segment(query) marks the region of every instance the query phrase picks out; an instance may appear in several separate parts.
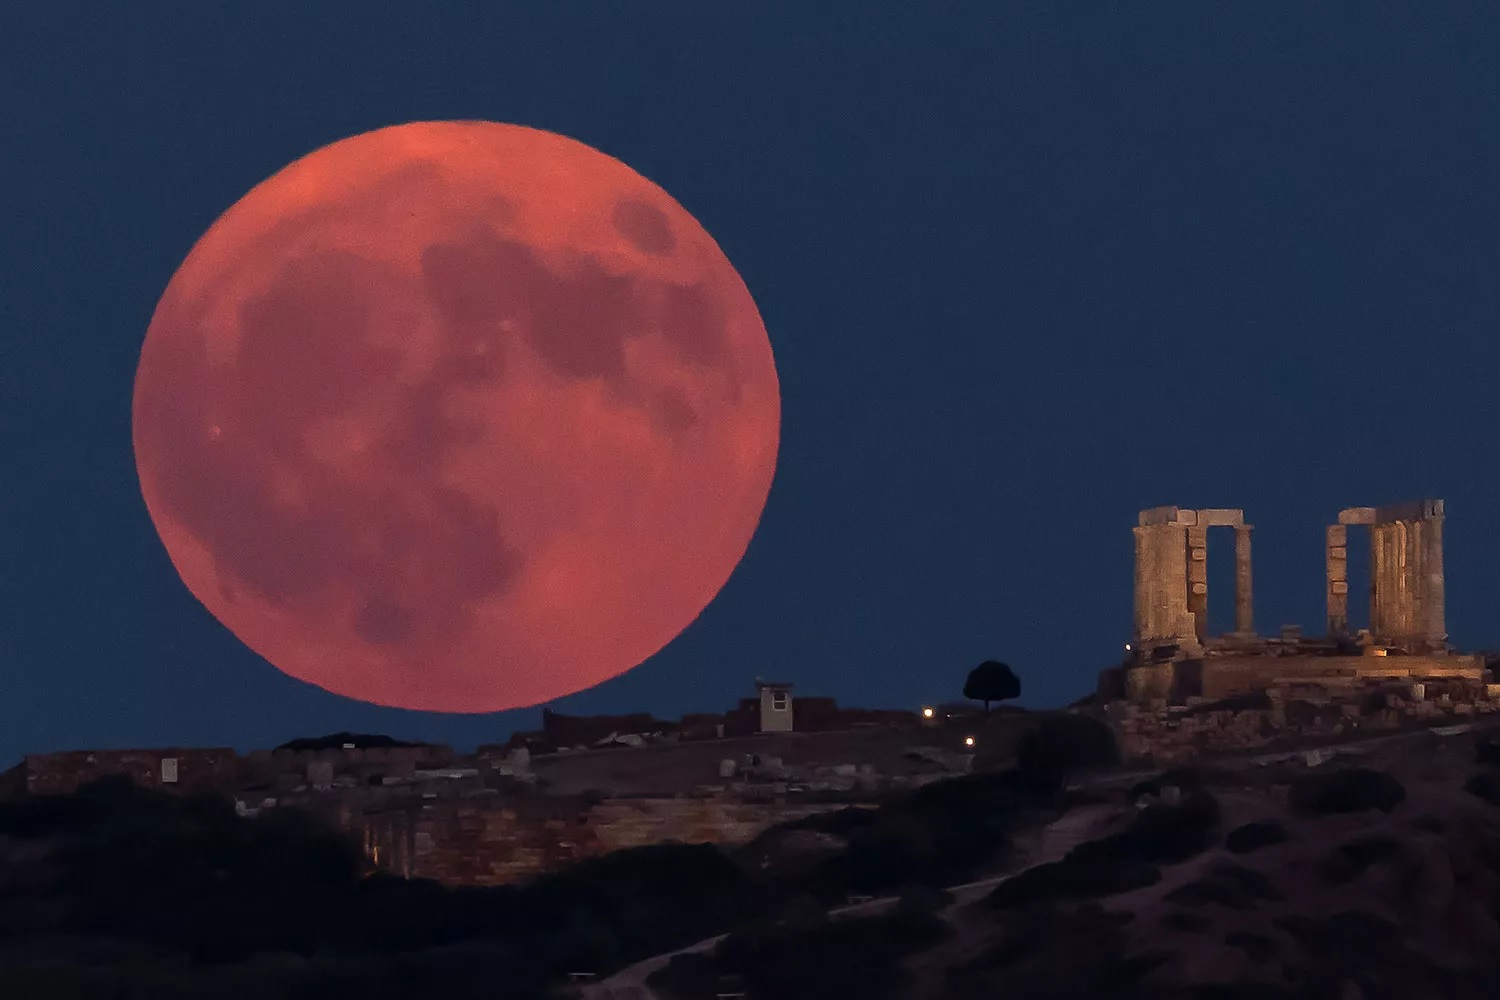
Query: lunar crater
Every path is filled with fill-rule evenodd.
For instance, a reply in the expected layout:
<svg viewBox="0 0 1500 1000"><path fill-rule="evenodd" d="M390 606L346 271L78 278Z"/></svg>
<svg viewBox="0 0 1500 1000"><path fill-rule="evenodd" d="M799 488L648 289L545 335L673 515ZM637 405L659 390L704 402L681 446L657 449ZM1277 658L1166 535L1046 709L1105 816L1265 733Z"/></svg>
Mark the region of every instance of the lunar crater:
<svg viewBox="0 0 1500 1000"><path fill-rule="evenodd" d="M676 239L664 214L650 204L635 199L625 199L616 203L612 215L612 220L616 228L641 252L655 256L671 255L676 246Z"/></svg>

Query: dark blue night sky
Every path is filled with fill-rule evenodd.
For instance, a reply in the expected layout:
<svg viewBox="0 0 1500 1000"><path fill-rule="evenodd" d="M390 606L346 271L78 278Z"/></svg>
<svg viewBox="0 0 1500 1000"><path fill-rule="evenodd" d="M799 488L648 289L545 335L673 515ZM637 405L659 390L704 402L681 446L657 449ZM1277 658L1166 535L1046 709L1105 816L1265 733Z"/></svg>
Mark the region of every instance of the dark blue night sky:
<svg viewBox="0 0 1500 1000"><path fill-rule="evenodd" d="M444 716L368 707L290 680L240 645L182 586L144 510L131 451L130 402L136 359L157 298L199 234L254 184L317 146L383 125L423 119L487 118L559 131L620 158L665 188L713 233L756 297L776 352L784 407L780 467L758 535L719 599L674 644L632 673L555 706L573 712L720 710L764 674L850 704L887 707L956 697L968 667L991 656L1015 666L1031 706L1063 704L1087 692L1129 635L1134 512L1158 504L1243 507L1254 524L1258 626L1323 623L1323 527L1339 508L1431 496L1447 499L1448 622L1459 647L1500 646L1497 400L1500 341L1500 7L1485 2L1304 4L1284 18L1260 4L949 4L943 13L886 17L867 4L738 5L741 16L693 14L716 5L637 4L633 15L524 16L504 4L82 4L21 0L0 11L0 425L0 759L58 748L185 744L272 745L295 736L346 729L473 744L536 723L539 708L489 716ZM1230 627L1231 540L1213 541L1214 627Z"/></svg>

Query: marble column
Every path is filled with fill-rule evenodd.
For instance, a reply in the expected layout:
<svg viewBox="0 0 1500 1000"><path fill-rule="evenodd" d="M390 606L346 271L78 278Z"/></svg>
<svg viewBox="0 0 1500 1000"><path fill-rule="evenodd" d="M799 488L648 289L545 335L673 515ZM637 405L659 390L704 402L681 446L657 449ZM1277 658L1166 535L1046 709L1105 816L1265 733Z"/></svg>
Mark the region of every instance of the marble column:
<svg viewBox="0 0 1500 1000"><path fill-rule="evenodd" d="M1326 592L1328 631L1331 636L1343 636L1349 633L1348 581L1347 572L1347 527L1341 524L1326 527Z"/></svg>
<svg viewBox="0 0 1500 1000"><path fill-rule="evenodd" d="M1387 541L1390 524L1372 524L1369 529L1371 546L1370 573L1371 598L1369 619L1372 636L1379 642L1388 638L1386 604L1390 601L1392 569L1388 551Z"/></svg>
<svg viewBox="0 0 1500 1000"><path fill-rule="evenodd" d="M1141 525L1134 529L1136 544L1135 603L1136 641L1144 645L1153 642L1194 644L1195 635L1188 608L1187 559L1187 530L1181 524Z"/></svg>
<svg viewBox="0 0 1500 1000"><path fill-rule="evenodd" d="M1445 614L1445 578L1442 531L1444 518L1441 513L1425 520L1422 541L1422 567L1424 584L1423 639L1430 650L1443 650L1447 648L1447 638Z"/></svg>
<svg viewBox="0 0 1500 1000"><path fill-rule="evenodd" d="M1238 525L1234 527L1235 533L1235 632L1246 636L1254 634L1251 547L1251 525Z"/></svg>
<svg viewBox="0 0 1500 1000"><path fill-rule="evenodd" d="M1209 633L1207 560L1207 528L1201 525L1186 528L1186 552L1187 610L1192 617L1194 634L1199 642L1206 641Z"/></svg>
<svg viewBox="0 0 1500 1000"><path fill-rule="evenodd" d="M1417 639L1420 628L1417 620L1421 606L1421 586L1420 561L1418 550L1420 531L1420 521L1397 521L1398 556L1400 571L1400 620L1396 632L1403 647L1411 648Z"/></svg>

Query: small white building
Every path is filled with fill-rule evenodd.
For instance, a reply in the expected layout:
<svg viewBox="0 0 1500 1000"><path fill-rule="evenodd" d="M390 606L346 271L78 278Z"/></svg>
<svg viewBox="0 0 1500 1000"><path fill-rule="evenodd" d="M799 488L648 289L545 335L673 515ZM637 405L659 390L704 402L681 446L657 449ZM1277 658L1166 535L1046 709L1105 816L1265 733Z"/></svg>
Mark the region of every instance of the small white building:
<svg viewBox="0 0 1500 1000"><path fill-rule="evenodd" d="M793 728L792 684L785 682L770 682L757 678L756 683L760 704L760 732L792 732Z"/></svg>

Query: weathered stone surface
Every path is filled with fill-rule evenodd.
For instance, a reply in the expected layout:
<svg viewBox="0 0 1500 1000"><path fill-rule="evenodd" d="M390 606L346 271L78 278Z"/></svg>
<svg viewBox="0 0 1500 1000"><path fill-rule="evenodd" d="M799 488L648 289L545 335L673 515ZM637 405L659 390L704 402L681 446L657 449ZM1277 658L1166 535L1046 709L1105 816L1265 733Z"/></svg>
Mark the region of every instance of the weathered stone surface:
<svg viewBox="0 0 1500 1000"><path fill-rule="evenodd" d="M368 853L376 863L402 875L460 885L494 885L521 882L574 861L616 850L667 842L737 845L748 842L771 826L842 807L837 804L752 803L726 798L632 798L597 801L538 796L526 800L488 803L462 799L383 811L355 819Z"/></svg>

